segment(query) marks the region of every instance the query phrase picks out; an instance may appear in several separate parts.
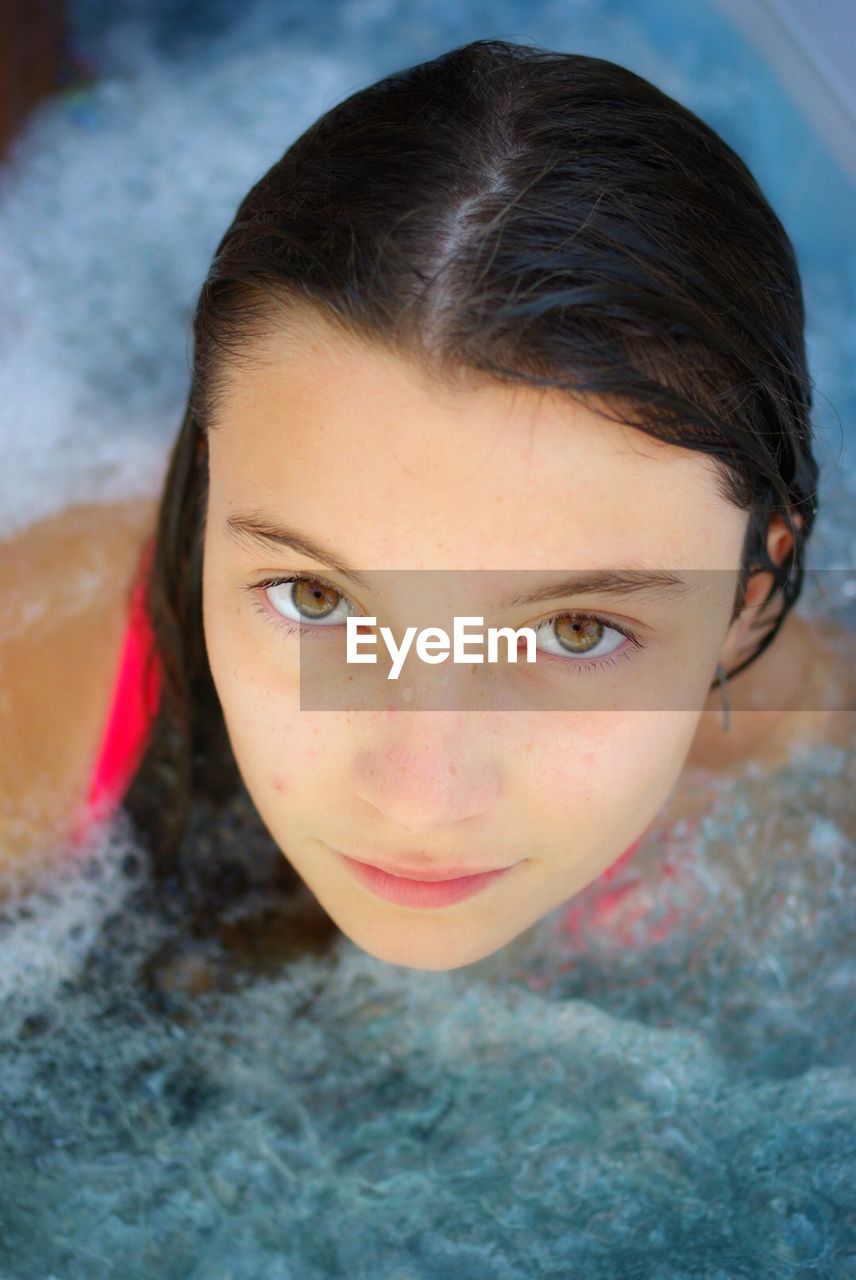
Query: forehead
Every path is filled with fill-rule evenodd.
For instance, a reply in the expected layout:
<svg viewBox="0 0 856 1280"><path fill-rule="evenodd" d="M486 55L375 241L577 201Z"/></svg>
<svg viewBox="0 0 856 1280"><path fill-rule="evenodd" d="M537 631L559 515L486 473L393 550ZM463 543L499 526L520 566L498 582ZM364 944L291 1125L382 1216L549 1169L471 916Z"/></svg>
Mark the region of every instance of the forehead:
<svg viewBox="0 0 856 1280"><path fill-rule="evenodd" d="M449 386L406 357L341 336L319 322L298 331L267 336L250 347L251 359L227 370L221 407L210 434L210 510L221 520L236 510L262 509L343 552L353 564L413 567L422 554L439 567L501 568L638 566L678 568L736 568L747 516L720 495L711 458L652 438L638 429L609 420L557 390L487 382Z"/></svg>

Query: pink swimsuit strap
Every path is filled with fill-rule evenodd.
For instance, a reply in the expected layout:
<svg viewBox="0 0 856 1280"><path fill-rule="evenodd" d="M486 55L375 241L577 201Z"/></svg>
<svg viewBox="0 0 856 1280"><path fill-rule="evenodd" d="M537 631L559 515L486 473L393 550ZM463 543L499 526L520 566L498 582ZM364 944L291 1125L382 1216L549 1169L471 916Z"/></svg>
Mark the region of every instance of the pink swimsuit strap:
<svg viewBox="0 0 856 1280"><path fill-rule="evenodd" d="M79 843L92 823L112 816L118 808L143 756L159 704L162 682L162 672L154 645L154 635L145 605L146 576L154 548L153 539L144 547L131 595L129 612L111 706L85 804L85 811L72 838L73 845Z"/></svg>

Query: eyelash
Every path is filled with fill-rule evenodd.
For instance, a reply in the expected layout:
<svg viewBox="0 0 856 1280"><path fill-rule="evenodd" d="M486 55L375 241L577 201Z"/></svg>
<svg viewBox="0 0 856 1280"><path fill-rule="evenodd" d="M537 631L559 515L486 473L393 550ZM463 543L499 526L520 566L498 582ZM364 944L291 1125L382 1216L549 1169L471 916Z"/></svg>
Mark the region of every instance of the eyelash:
<svg viewBox="0 0 856 1280"><path fill-rule="evenodd" d="M333 584L317 574L294 574L269 578L259 583L246 585L245 589L254 594L253 607L261 616L288 635L299 634L314 636L330 628L298 624L273 614L263 602L264 592L271 587L302 581L317 582L330 589L349 604L354 603ZM537 626L571 615L588 620L592 620L625 636L635 650L644 650L647 646L631 629L599 614L577 610L565 610L542 620ZM624 650L599 659L582 659L564 658L554 654L544 653L543 657L562 664L566 668L581 669L585 672L591 673L602 668L616 665L619 660L630 660L633 655Z"/></svg>

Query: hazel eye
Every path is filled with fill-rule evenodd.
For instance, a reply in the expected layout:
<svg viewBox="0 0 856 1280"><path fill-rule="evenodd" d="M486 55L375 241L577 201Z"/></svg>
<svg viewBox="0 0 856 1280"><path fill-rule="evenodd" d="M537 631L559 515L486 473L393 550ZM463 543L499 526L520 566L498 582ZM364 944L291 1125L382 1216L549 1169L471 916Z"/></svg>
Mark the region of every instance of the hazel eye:
<svg viewBox="0 0 856 1280"><path fill-rule="evenodd" d="M536 636L540 642L542 631L547 642L546 652L557 657L576 657L586 660L594 660L609 657L620 648L623 639L635 639L630 632L595 615L572 612L556 615L535 627ZM613 639L609 638L608 633L612 633Z"/></svg>
<svg viewBox="0 0 856 1280"><path fill-rule="evenodd" d="M362 616L360 608L327 580L316 575L294 574L267 579L247 587L256 597L254 608L286 634L299 634L309 637L345 624L348 618ZM602 667L614 665L613 654L630 659L632 650L642 650L647 647L632 630L598 615L579 611L568 611L553 616L532 627L536 634L536 644L560 670L594 673ZM371 624L361 624L357 630L372 632ZM628 642L621 646L622 638Z"/></svg>
<svg viewBox="0 0 856 1280"><path fill-rule="evenodd" d="M281 579L266 586L264 590L273 608L286 620L299 625L310 624L315 626L342 625L353 611L350 603L344 595L322 579L296 575L290 578Z"/></svg>

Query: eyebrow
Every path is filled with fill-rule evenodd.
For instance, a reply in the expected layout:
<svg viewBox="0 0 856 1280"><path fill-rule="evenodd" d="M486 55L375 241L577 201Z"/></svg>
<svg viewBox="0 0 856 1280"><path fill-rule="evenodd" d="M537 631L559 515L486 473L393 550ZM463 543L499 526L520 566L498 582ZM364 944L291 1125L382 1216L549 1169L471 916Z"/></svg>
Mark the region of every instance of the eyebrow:
<svg viewBox="0 0 856 1280"><path fill-rule="evenodd" d="M571 573L561 580L510 598L508 605L530 604L572 594L588 594L682 596L692 591L690 583L680 575L668 570L650 569L598 569ZM264 548L285 548L305 555L338 572L351 581L365 589L370 589L370 583L366 578L317 542L296 530L278 523L262 512L229 515L224 522L225 532L236 542L247 540Z"/></svg>

